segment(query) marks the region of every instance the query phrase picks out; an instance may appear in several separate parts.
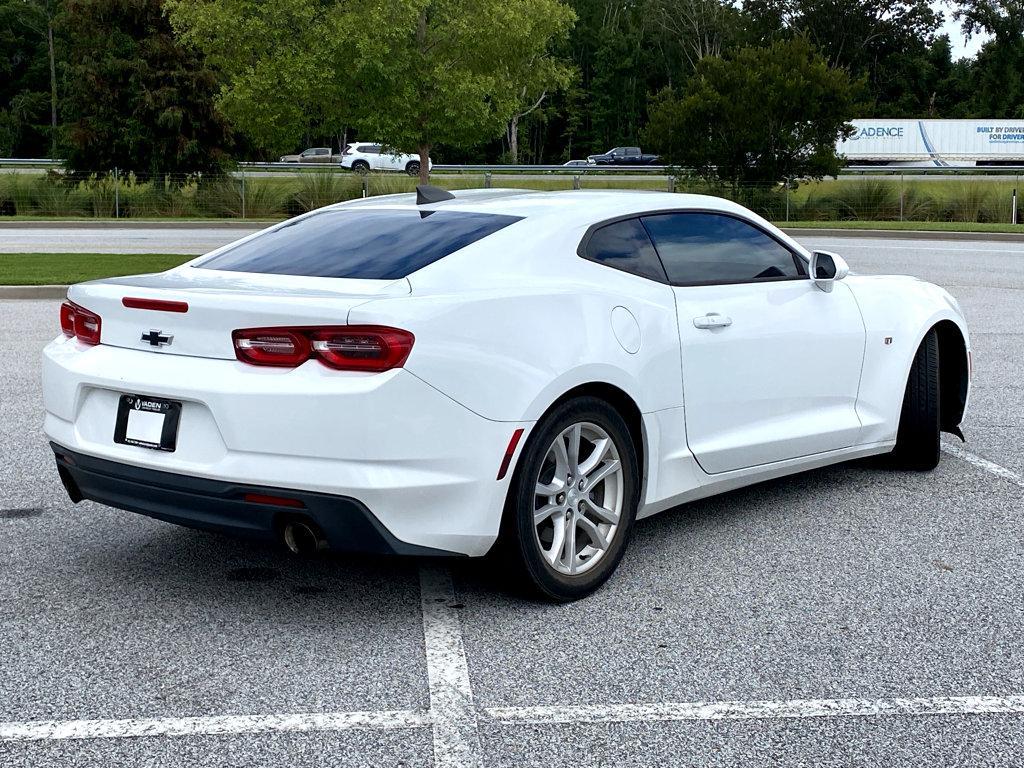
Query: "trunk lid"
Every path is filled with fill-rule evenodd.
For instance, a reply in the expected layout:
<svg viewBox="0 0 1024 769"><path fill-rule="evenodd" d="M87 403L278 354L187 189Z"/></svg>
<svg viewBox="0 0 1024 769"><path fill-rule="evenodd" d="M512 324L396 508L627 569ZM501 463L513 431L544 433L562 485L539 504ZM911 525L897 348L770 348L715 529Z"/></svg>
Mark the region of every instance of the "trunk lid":
<svg viewBox="0 0 1024 769"><path fill-rule="evenodd" d="M409 295L411 286L407 280L376 280L314 277L220 271L185 266L163 273L113 278L74 285L69 289L69 300L101 316L101 344L165 354L210 358L235 359L231 332L237 329L262 327L346 325L351 308L376 298ZM186 312L128 308L122 303L125 298L188 303Z"/></svg>

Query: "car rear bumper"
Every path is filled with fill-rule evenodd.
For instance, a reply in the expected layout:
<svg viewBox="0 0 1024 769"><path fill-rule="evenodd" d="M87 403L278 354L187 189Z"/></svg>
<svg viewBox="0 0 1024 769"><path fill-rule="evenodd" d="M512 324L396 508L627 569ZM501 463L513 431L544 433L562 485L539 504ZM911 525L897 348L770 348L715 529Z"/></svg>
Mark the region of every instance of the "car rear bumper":
<svg viewBox="0 0 1024 769"><path fill-rule="evenodd" d="M333 371L312 360L293 370L261 369L233 360L172 355L100 345L89 349L61 337L46 348L43 362L44 430L49 440L67 451L127 467L217 484L209 488L267 488L309 494L308 507L318 509L323 499L358 500L396 541L431 550L476 556L485 554L496 540L511 472L502 481L495 478L513 431L522 425L483 419L402 368L375 375ZM160 451L114 442L114 427L120 394L134 394L171 400L182 403L175 451ZM136 501L129 506L110 501L118 493L109 484L131 477L120 471L88 498L132 510L141 507L135 487L122 492ZM265 510L237 506L237 501L228 506L243 528L266 529ZM202 503L199 513L213 515L211 503ZM148 514L172 515L171 511L139 509Z"/></svg>
<svg viewBox="0 0 1024 769"><path fill-rule="evenodd" d="M331 550L403 555L454 555L449 552L403 542L392 535L360 501L346 497L299 490L275 488L206 479L148 469L88 456L51 442L61 480L73 501L89 500L183 526L262 539L280 539L285 525L292 520L310 522L321 531ZM254 496L268 501L252 502Z"/></svg>

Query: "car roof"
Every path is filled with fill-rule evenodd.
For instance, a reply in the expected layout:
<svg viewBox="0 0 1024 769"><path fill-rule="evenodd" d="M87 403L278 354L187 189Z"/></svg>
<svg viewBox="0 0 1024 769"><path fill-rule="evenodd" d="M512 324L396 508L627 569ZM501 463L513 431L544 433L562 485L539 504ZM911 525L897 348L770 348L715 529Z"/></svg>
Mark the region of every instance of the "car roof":
<svg viewBox="0 0 1024 769"><path fill-rule="evenodd" d="M564 225L591 224L613 218L655 211L689 209L720 211L750 216L750 212L737 204L722 198L703 195L631 190L590 190L534 191L515 189L479 189L455 191L455 199L417 206L414 194L402 194L368 198L337 204L337 208L359 207L380 208L410 208L421 211L440 210L488 213L532 218L556 218Z"/></svg>

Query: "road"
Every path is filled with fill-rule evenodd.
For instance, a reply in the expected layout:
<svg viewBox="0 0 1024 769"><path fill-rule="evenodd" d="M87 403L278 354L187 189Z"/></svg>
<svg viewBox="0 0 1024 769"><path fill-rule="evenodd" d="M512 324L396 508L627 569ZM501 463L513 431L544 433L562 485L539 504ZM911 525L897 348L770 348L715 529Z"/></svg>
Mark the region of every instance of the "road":
<svg viewBox="0 0 1024 769"><path fill-rule="evenodd" d="M89 503L70 505L59 483L40 431L39 351L57 326L57 302L23 301L0 303L0 635L0 765L426 765L475 761L505 765L1024 765L1024 537L1024 333L1024 244L813 238L808 244L842 251L855 270L907 272L943 282L959 297L972 324L975 379L965 445L949 442L938 470L928 474L888 472L858 463L822 469L678 508L640 523L618 575L594 597L565 607L535 603L506 590L493 562L339 557L299 562L270 547L187 530Z"/></svg>
<svg viewBox="0 0 1024 769"><path fill-rule="evenodd" d="M0 223L0 253L163 253L200 255L257 230L259 226L189 227L143 227L133 226L124 228L88 226L66 226L47 228L4 227Z"/></svg>

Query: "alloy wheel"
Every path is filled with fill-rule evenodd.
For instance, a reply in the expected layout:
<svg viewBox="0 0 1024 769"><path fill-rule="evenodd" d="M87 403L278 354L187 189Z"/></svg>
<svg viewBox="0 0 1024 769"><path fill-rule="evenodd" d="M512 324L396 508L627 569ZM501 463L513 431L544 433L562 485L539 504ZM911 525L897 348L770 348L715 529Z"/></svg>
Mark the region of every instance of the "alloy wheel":
<svg viewBox="0 0 1024 769"><path fill-rule="evenodd" d="M624 487L623 470L618 447L608 433L600 426L590 422L580 422L571 425L556 436L546 453L535 484L534 527L537 544L545 561L556 571L565 575L577 575L589 571L605 556L616 537L624 503Z"/></svg>

